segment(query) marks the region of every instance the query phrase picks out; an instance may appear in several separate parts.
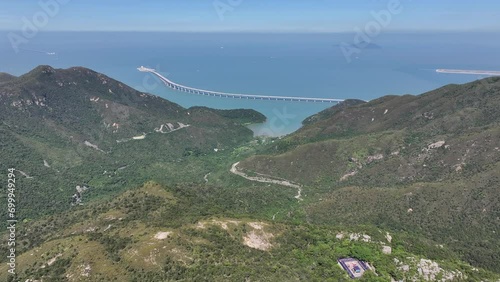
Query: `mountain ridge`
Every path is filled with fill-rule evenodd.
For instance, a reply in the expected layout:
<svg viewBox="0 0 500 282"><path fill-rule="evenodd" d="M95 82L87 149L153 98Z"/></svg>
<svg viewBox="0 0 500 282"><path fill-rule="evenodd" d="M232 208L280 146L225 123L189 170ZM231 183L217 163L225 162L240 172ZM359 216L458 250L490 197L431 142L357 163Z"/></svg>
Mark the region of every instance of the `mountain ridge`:
<svg viewBox="0 0 500 282"><path fill-rule="evenodd" d="M303 127L293 134L278 138L255 138L245 124L265 121L265 116L253 110L219 110L202 107L185 108L156 96L135 90L102 74L83 68L56 69L40 65L35 70L0 85L0 170L15 168L16 186L18 275L10 280L85 281L122 281L205 280L209 277L219 281L258 280L350 281L349 276L338 266L337 258L353 257L368 263L376 270L366 272L359 281L421 280L428 281L495 281L500 277L498 271L498 195L500 163L500 131L496 112L488 113L497 106L498 81L442 88L429 97L389 96L370 101L348 100L306 119ZM469 108L463 97L479 85L484 86ZM3 246L0 251L5 262L9 251ZM0 276L6 277L8 267L4 262ZM0 174L0 181L7 183L6 174Z"/></svg>
<svg viewBox="0 0 500 282"><path fill-rule="evenodd" d="M218 115L218 110L207 109L203 111L188 109L154 95L137 91L120 82L94 71L80 67L59 70L48 66L40 66L26 74L0 85L0 128L3 159L8 160L9 164L3 162L2 169L8 165L16 168L31 177L34 186L40 189L34 196L32 191L25 191L24 200L38 206L43 202L35 199L56 200L58 204L50 206L48 210L60 210L70 208L65 202L72 194L76 185L95 182L100 184L109 182L112 178L102 172L113 171L122 166L141 163L146 167L154 164L156 160L171 160L187 158L192 154L213 154L215 149L224 150L251 139L254 133L235 118L239 115L245 118L245 122L261 122L262 115L252 110L234 110L232 119ZM63 191L61 195L47 199L57 191L45 186L45 182L51 182ZM31 210L25 216L30 218L40 211ZM142 177L137 176L137 181L134 185L139 185ZM141 174L144 172L136 171L131 174ZM20 158L23 153L27 158Z"/></svg>
<svg viewBox="0 0 500 282"><path fill-rule="evenodd" d="M238 167L248 173L262 173L303 185L303 194L310 197L306 209L311 221L317 223L347 222L356 219L363 223L421 232L437 241L449 243L454 250L464 254L465 259L475 264L486 266L491 270L498 269L499 242L495 236L500 225L499 173L500 153L500 78L488 78L463 85L451 85L417 96L408 95L383 97L366 103L359 102L348 106L340 104L306 119L302 128L266 147L258 154L241 161ZM463 235L458 238L454 236L453 231ZM482 243L489 247L478 247Z"/></svg>

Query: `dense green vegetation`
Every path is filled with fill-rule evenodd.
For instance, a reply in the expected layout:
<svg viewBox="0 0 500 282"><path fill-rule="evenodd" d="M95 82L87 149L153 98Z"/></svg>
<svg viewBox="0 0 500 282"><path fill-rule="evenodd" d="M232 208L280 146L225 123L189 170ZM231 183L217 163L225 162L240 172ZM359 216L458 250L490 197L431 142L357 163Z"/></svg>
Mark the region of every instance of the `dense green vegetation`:
<svg viewBox="0 0 500 282"><path fill-rule="evenodd" d="M7 73L0 73L0 84L6 82L11 81L9 80L14 80L16 77Z"/></svg>
<svg viewBox="0 0 500 282"><path fill-rule="evenodd" d="M231 119L241 124L261 123L266 121L266 116L256 111L250 111L242 109L230 109L228 110L212 109L204 107L193 107L190 109L194 110L194 109L214 112L221 116L226 118Z"/></svg>
<svg viewBox="0 0 500 282"><path fill-rule="evenodd" d="M177 173L164 169L187 163L190 155L205 156L215 154L214 149L223 150L229 149L252 138L252 132L240 122L260 122L262 115L252 110L232 110L229 119L219 115L217 110L195 108L186 109L155 96L138 92L101 74L82 68L74 68L66 70L55 70L47 66L40 66L29 73L0 86L0 139L1 155L0 172L12 167L17 169L16 175L23 188L18 190L19 205L23 207L18 213L20 220L33 219L70 208L69 203L77 185L87 185L91 189L83 195L85 199L115 194L128 188L140 185L155 175L170 175L169 179L175 179ZM132 137L139 136L147 133L144 140L133 140ZM167 123L179 130L168 132ZM190 126L179 129L180 123ZM5 174L0 174L0 180L4 180ZM156 132L161 126L164 133Z"/></svg>
<svg viewBox="0 0 500 282"><path fill-rule="evenodd" d="M303 128L263 149L260 154L243 161L240 166L248 172L262 173L291 180L303 184L306 195L306 213L312 222L323 224L351 223L374 224L382 228L412 232L447 245L469 263L497 271L500 267L500 243L498 235L500 224L500 167L500 78L490 78L463 85L452 85L418 96L387 96L367 103L360 101L348 101L348 105L335 106L307 119ZM429 254L426 250L415 250L418 254Z"/></svg>
<svg viewBox="0 0 500 282"><path fill-rule="evenodd" d="M336 264L339 258L352 257L369 262L376 269L366 273L361 281L419 280L492 281L499 278L499 197L500 133L498 107L498 79L461 86L451 86L420 96L385 97L368 103L353 100L336 106L307 119L302 130L283 138L257 139L243 124L265 121L265 116L250 110L217 110L201 107L187 109L149 94L138 92L101 74L82 68L58 70L42 66L19 78L9 77L0 87L0 171L16 168L18 209L17 252L17 277L10 276L11 281L42 279L46 281L297 281L349 281L348 275ZM247 180L228 171L235 162L240 162L240 168L251 176L262 174L291 180L302 185L302 200L296 200L296 188ZM83 194L82 205L71 205L76 185L89 187ZM424 277L418 268L431 268L434 276ZM1 279L5 279L7 266L4 262L0 268ZM7 250L3 244L0 255L5 263ZM446 142L429 150L429 145L442 140ZM0 175L0 182L7 183L5 173ZM2 191L0 200L6 203L6 193ZM438 267L428 267L425 263L437 263ZM382 251L390 246L390 254Z"/></svg>
<svg viewBox="0 0 500 282"><path fill-rule="evenodd" d="M19 267L24 270L17 277L22 280L27 277L49 279L53 281L66 281L68 274L87 282L86 276L81 276L82 268L90 267L91 281L107 280L128 281L154 281L187 280L231 281L245 279L272 281L282 280L329 281L349 281L348 277L337 265L337 258L352 257L367 261L376 269L376 275L367 275L364 281L387 281L391 278L407 279L416 275L417 270L407 258L412 257L418 261L422 256L409 252L409 248L425 250L444 269L442 275L451 271L459 271L470 280L491 279L496 275L482 270L477 272L470 266L459 261L454 253L447 249L436 246L436 242L425 240L404 232L392 233L391 243L387 240L385 231L374 227L357 225L341 226L307 224L301 221L300 206L293 204L281 207L289 209L285 215L274 221L263 215L251 217L244 211L238 212L238 207L227 207L228 197L214 190L193 186L189 187L165 188L153 182L148 182L144 186L130 190L115 198L79 207L48 219L30 223L23 238L28 241L22 254L19 258ZM262 232L273 235L268 237L272 247L266 251L250 248L243 244L244 238L253 232ZM394 263L394 258L411 265L411 272L405 272ZM369 234L370 241L350 240L350 234ZM251 205L264 209L263 196L255 192L256 202ZM382 245L392 245L393 254L383 254ZM282 188L269 186L268 198ZM159 232L170 232L164 239L154 239ZM272 197L269 202L278 202ZM56 256L55 262L48 264Z"/></svg>

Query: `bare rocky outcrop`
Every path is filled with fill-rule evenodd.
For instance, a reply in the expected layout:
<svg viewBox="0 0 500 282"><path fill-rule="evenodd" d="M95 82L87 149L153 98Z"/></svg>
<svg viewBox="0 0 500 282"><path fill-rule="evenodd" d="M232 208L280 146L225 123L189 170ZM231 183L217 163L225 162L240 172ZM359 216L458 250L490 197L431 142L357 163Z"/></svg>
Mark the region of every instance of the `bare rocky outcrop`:
<svg viewBox="0 0 500 282"><path fill-rule="evenodd" d="M248 225L253 229L249 232L243 237L244 243L248 247L256 249L265 251L270 249L273 245L271 242L271 240L275 235L269 232L266 232L264 228L266 224L262 222L249 222Z"/></svg>
<svg viewBox="0 0 500 282"><path fill-rule="evenodd" d="M394 257L394 262L399 270L408 275L413 271L417 271L414 275L407 277L407 281L438 281L442 282L451 281L461 281L468 278L463 273L457 270L446 270L441 267L437 262L427 259L419 259L412 257L407 257L405 262L401 261Z"/></svg>

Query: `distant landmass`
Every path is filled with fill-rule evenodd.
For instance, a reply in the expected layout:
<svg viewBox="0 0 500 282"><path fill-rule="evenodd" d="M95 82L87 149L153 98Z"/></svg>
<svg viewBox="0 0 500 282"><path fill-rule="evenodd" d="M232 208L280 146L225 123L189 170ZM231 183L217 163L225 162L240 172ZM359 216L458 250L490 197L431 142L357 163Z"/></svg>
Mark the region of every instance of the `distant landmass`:
<svg viewBox="0 0 500 282"><path fill-rule="evenodd" d="M496 76L500 76L500 71L486 70L467 70L449 69L436 69L436 72L441 73L456 74L483 75Z"/></svg>

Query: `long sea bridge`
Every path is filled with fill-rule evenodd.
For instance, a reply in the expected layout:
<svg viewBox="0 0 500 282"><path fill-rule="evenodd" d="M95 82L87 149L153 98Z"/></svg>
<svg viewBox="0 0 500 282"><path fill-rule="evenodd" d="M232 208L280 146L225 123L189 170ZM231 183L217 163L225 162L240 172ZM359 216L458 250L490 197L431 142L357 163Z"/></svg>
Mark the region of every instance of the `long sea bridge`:
<svg viewBox="0 0 500 282"><path fill-rule="evenodd" d="M200 95L228 98L250 99L257 100L287 101L304 102L317 102L338 103L344 101L344 99L324 98L299 97L291 96L277 96L257 95L243 94L229 93L207 90L190 87L179 84L172 81L168 79L159 73L155 69L147 68L143 66L136 68L142 72L147 72L152 74L158 77L164 84L170 88L178 91L183 92Z"/></svg>

